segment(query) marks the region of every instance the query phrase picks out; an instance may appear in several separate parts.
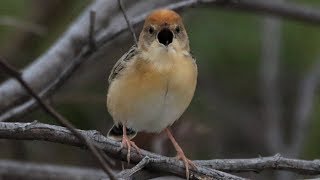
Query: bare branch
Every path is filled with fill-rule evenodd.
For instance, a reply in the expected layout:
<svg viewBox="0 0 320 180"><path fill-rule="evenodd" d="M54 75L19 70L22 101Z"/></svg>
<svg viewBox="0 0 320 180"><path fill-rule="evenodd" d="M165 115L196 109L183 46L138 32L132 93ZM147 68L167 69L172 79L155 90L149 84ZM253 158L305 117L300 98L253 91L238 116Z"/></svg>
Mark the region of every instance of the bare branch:
<svg viewBox="0 0 320 180"><path fill-rule="evenodd" d="M118 174L117 175L117 176L125 179L131 177L136 173L141 170L145 167L147 167L145 166L151 162L149 161L153 161L156 162L156 160L155 159L151 159L147 156L145 156L137 165L130 169L126 169L122 171Z"/></svg>
<svg viewBox="0 0 320 180"><path fill-rule="evenodd" d="M31 65L23 71L23 77L33 89L45 98L49 96L66 81L83 62L93 56L101 46L107 44L125 30L126 24L120 22L117 5L116 1L97 0L86 9L78 19L71 25L69 29L46 53L39 58ZM280 3L272 3L268 1L261 1L243 0L239 1L227 0L191 0L174 2L169 0L152 0L148 1L141 1L133 3L132 7L126 13L131 13L130 17L135 17L130 21L134 25L142 21L146 15L146 9L149 11L155 8L163 7L168 4L167 8L178 9L199 5L217 7L233 10L240 10L248 12L266 14L288 18L316 24L320 24L320 13L318 10L304 7L296 4ZM0 86L0 112L5 113L1 115L0 120L5 120L32 110L35 106L34 102L30 101L26 101L26 95L16 82L8 80ZM88 25L87 15L90 10L95 10L96 14L96 30L101 35L96 38L98 46L96 51L90 51L86 42L87 36L86 28ZM118 23L111 23L102 31L106 21ZM14 108L18 103L21 106ZM133 2L129 0L125 2ZM37 78L39 77L47 77L45 78Z"/></svg>
<svg viewBox="0 0 320 180"><path fill-rule="evenodd" d="M320 160L315 160L311 161L305 160L292 159L281 157L279 154L274 156L248 159L226 159L202 160L194 161L199 167L197 171L191 169L193 176L203 176L207 175L207 169L202 168L205 166L209 168L230 172L245 172L249 171L258 172L269 169L276 170L284 170L307 175L320 175ZM38 140L59 143L80 147L84 147L83 142L79 141L72 133L63 127L39 123L12 123L0 122L0 138L5 139L28 140ZM175 174L182 177L185 176L183 163L174 159L155 154L144 150L141 151L141 156L134 149L131 153L131 162L136 163L140 162L143 158L147 156L151 159L156 160L153 162L149 162L146 166L147 169L162 171ZM95 143L99 149L103 150L114 158L125 160L127 151L119 147L122 145L118 142L113 141L105 137L97 131L92 131L76 130ZM223 173L222 177L226 175Z"/></svg>
<svg viewBox="0 0 320 180"><path fill-rule="evenodd" d="M77 180L89 179L92 180L99 180L103 178L108 178L106 174L101 170L86 168L75 167L69 166L64 166L44 164L39 164L27 162L23 162L8 160L0 160L0 177L4 179L50 179L54 178L54 179Z"/></svg>
<svg viewBox="0 0 320 180"><path fill-rule="evenodd" d="M35 122L31 123L12 123L0 122L0 138L5 139L28 140L39 140L60 143L85 148L85 144L77 138L72 132L63 127L39 123ZM131 158L130 162L137 163L139 162L146 156L150 157L150 159L154 159L154 161L150 161L146 168L153 170L162 171L168 173L172 173L176 175L181 177L185 177L185 168L183 163L175 158L170 158L159 155L143 150L141 150L141 155L133 149L131 152ZM91 140L95 144L97 148L101 149L112 157L122 160L126 161L127 151L125 148L121 148L121 143L119 142L113 141L107 138L102 135L97 131L92 131L76 130L81 134ZM199 166L196 170L191 169L190 177L214 178L221 179L229 178L232 179L244 179L223 172Z"/></svg>
<svg viewBox="0 0 320 180"><path fill-rule="evenodd" d="M126 13L124 7L122 3L122 0L118 0L118 3L120 8L127 23L129 29L131 33L134 40L135 45L138 45L137 37L136 36L133 26L132 26Z"/></svg>
<svg viewBox="0 0 320 180"><path fill-rule="evenodd" d="M65 118L54 109L41 99L23 79L20 73L11 66L5 62L1 57L0 59L0 68L2 69L8 74L18 81L29 94L36 100L39 105L44 111L55 119L61 124L66 127L73 133L74 133L77 138L85 143L99 163L106 173L109 175L110 179L114 180L117 179L113 173L110 167L105 163L104 159L96 148L87 138L77 131L73 125Z"/></svg>
<svg viewBox="0 0 320 180"><path fill-rule="evenodd" d="M320 160L316 160L310 161L306 160L292 159L282 157L279 153L274 156L268 157L264 157L248 159L227 159L205 160L195 161L196 163L201 165L206 166L228 172L249 172L247 171L260 172L266 170L282 170L294 172L298 174L311 175L320 175Z"/></svg>
<svg viewBox="0 0 320 180"><path fill-rule="evenodd" d="M82 180L86 179L95 180L109 180L108 176L101 170L87 167L82 167L63 165L46 164L42 163L26 162L11 160L0 160L0 179L18 179L31 180L40 179L38 180L47 179L72 180ZM134 173L130 176L126 176L123 172L129 171L132 169L127 169L117 174L117 177L122 180L128 179L146 179L153 178L157 177L166 178L170 175L176 179L181 179L171 174L159 173L155 173L154 171L138 170L141 172L134 174ZM139 162L132 170L138 169L141 164ZM146 161L142 160L142 164Z"/></svg>

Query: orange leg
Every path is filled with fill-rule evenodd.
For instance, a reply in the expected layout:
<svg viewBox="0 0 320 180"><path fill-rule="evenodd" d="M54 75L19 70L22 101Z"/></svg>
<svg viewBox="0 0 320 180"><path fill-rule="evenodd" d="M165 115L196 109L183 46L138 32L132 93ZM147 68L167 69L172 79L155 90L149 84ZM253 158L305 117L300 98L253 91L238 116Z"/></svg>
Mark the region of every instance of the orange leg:
<svg viewBox="0 0 320 180"><path fill-rule="evenodd" d="M168 128L166 128L166 132L168 136L175 148L177 152L177 158L183 161L185 166L186 172L186 178L189 179L189 167L191 167L195 169L196 169L196 165L190 160L186 157L182 149L178 144L176 141Z"/></svg>
<svg viewBox="0 0 320 180"><path fill-rule="evenodd" d="M137 150L139 154L140 153L141 155L140 151L141 152L140 148L132 141L128 138L126 128L123 124L123 135L121 147L122 148L126 147L128 149L127 158L127 162L130 163L130 156L131 150L131 146Z"/></svg>

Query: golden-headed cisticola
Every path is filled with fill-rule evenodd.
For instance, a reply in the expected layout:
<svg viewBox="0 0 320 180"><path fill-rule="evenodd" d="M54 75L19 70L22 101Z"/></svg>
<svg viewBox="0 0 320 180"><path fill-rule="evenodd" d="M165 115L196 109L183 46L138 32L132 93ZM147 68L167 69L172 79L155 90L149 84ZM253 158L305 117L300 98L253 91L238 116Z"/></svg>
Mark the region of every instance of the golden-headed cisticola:
<svg viewBox="0 0 320 180"><path fill-rule="evenodd" d="M107 108L112 117L115 124L108 133L108 137L117 140L122 141L122 147L128 148L128 152L127 159L130 160L130 151L131 145L138 150L140 149L130 140L140 131L161 133L164 129L172 142L177 152L177 157L185 163L187 179L189 176L189 166L195 167L193 163L187 158L182 150L173 137L168 128L180 117L189 105L193 97L195 91L197 80L197 68L196 63L190 52L189 41L188 36L181 18L177 13L171 10L161 9L152 12L146 19L141 33L140 34L137 46L134 46L120 58L113 68L109 77L109 85L107 99Z"/></svg>

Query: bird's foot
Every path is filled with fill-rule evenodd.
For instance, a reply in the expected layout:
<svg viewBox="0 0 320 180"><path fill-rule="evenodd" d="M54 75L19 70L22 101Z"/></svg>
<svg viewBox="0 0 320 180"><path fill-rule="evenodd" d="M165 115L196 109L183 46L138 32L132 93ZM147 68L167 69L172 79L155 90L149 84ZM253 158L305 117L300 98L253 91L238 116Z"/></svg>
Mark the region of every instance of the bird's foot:
<svg viewBox="0 0 320 180"><path fill-rule="evenodd" d="M121 146L121 148L127 148L128 152L127 153L127 162L130 163L130 159L131 149L132 146L140 155L141 153L141 151L139 147L132 141L126 136L123 136Z"/></svg>
<svg viewBox="0 0 320 180"><path fill-rule="evenodd" d="M179 160L182 160L185 166L186 172L186 178L189 179L190 174L189 170L191 169L189 168L196 169L197 169L196 165L191 160L187 158L182 150L182 149L178 151L177 150L177 154L176 158Z"/></svg>

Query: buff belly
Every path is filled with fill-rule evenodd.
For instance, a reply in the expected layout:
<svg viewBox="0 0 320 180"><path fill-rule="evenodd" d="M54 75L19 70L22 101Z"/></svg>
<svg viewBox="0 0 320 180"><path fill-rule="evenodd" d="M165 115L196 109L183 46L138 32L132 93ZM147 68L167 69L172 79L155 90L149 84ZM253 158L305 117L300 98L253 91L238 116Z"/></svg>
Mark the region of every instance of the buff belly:
<svg viewBox="0 0 320 180"><path fill-rule="evenodd" d="M194 64L188 63L185 67L180 70L176 68L175 71L169 71L164 73L146 69L138 72L130 72L121 76L110 85L108 94L107 103L108 109L115 123L120 123L124 124L128 127L138 131L155 132L159 132L172 124L179 118L189 105L193 97L196 85L197 72Z"/></svg>

